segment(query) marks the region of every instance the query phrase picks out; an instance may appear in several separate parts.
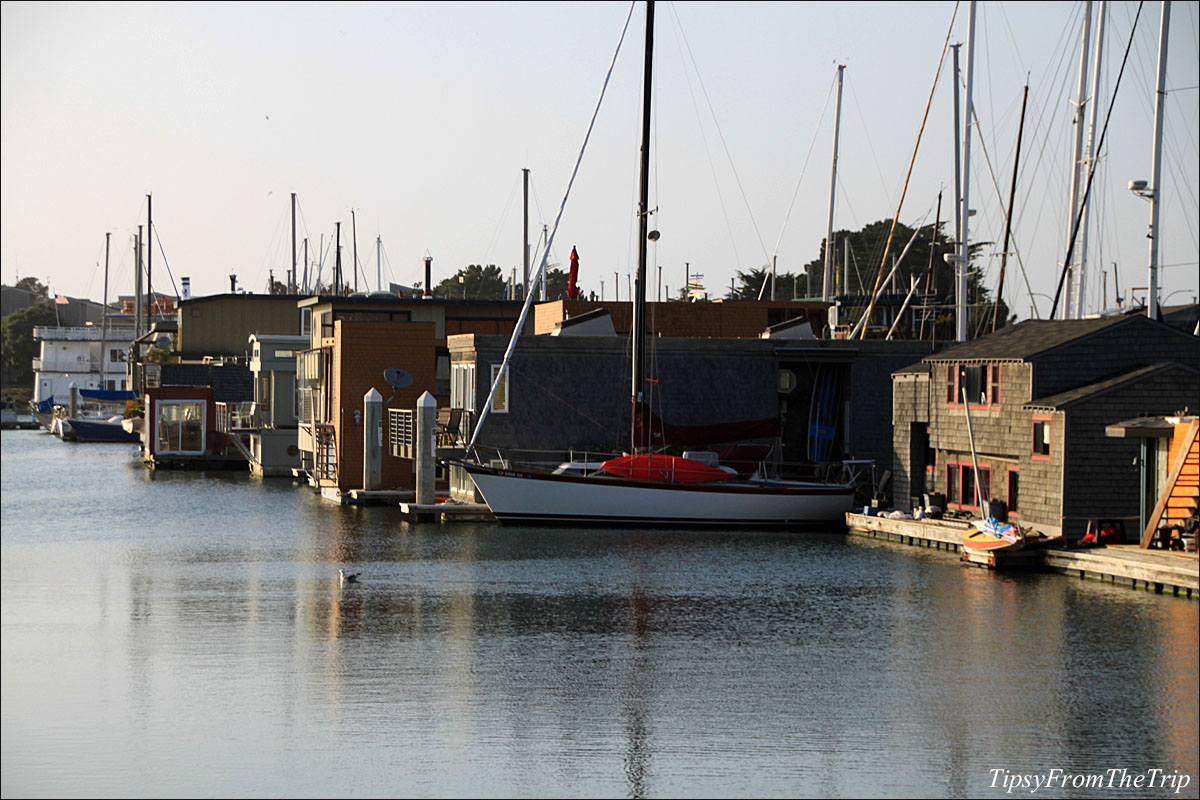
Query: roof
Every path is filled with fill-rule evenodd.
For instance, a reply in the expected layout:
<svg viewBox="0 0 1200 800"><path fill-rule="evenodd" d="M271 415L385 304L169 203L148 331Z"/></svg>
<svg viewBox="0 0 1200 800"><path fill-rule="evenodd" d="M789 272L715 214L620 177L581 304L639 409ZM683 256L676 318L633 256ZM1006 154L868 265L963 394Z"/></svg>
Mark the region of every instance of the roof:
<svg viewBox="0 0 1200 800"><path fill-rule="evenodd" d="M1023 406L1026 409L1042 409L1057 410L1106 392L1126 384L1138 381L1160 372L1169 370L1182 369L1194 374L1200 374L1196 369L1178 362L1160 362L1119 374L1101 381L1046 397L1030 401Z"/></svg>
<svg viewBox="0 0 1200 800"><path fill-rule="evenodd" d="M1023 361L1070 343L1122 324L1138 324L1133 321L1146 317L1120 315L1078 320L1027 320L976 340L951 347L924 359L925 363L958 362L977 360L1000 361Z"/></svg>
<svg viewBox="0 0 1200 800"><path fill-rule="evenodd" d="M931 371L930 365L922 361L907 366L893 372L892 375L893 377L905 375L923 375L928 376Z"/></svg>

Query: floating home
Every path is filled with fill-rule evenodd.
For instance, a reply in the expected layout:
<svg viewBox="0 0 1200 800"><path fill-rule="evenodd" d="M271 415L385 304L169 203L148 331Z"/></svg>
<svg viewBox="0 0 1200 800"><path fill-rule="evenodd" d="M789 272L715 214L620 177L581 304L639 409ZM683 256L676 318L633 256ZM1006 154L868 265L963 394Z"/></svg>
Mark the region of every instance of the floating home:
<svg viewBox="0 0 1200 800"><path fill-rule="evenodd" d="M910 511L914 498L940 494L947 508L980 515L967 415L969 411L979 469L980 494L993 514L1013 518L1053 536L1082 537L1090 522L1102 519L1137 522L1139 511L1138 443L1105 436L1111 422L1143 415L1171 415L1196 404L1200 396L1200 349L1197 338L1139 314L1068 321L1028 320L972 342L950 347L892 374L895 506Z"/></svg>

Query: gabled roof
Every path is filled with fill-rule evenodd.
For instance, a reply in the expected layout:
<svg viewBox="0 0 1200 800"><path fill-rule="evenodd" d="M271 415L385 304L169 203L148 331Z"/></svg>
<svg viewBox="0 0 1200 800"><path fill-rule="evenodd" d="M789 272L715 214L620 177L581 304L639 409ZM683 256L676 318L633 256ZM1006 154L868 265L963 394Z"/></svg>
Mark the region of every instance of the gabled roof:
<svg viewBox="0 0 1200 800"><path fill-rule="evenodd" d="M948 348L923 360L927 363L979 361L1024 361L1077 340L1093 335L1119 325L1142 324L1136 321L1151 322L1143 316L1116 316L1077 320L1027 320L1005 328L977 340Z"/></svg>
<svg viewBox="0 0 1200 800"><path fill-rule="evenodd" d="M922 375L929 376L931 369L930 365L922 361L907 366L891 373L893 377L904 375Z"/></svg>
<svg viewBox="0 0 1200 800"><path fill-rule="evenodd" d="M1197 374L1198 370L1179 362L1160 362L1116 375L1107 379L1026 403L1023 407L1028 410L1058 410L1086 399L1090 399L1118 387L1144 379L1160 372L1178 369Z"/></svg>

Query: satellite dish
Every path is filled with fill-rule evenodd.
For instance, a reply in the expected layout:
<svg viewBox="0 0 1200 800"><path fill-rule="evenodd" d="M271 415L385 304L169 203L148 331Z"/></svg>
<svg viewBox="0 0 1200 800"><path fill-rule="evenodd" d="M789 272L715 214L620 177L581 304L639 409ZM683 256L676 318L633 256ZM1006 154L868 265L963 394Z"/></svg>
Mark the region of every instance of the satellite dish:
<svg viewBox="0 0 1200 800"><path fill-rule="evenodd" d="M384 379L388 384L397 389L407 388L413 384L414 380L412 375L398 368L388 368L384 370Z"/></svg>

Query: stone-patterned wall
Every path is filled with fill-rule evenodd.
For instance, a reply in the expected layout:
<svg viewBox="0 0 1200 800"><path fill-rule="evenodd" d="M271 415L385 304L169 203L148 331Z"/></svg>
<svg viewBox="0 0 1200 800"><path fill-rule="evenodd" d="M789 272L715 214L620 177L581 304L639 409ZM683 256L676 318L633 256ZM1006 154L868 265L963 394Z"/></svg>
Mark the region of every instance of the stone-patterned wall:
<svg viewBox="0 0 1200 800"><path fill-rule="evenodd" d="M892 390L892 430L893 442L892 477L893 487L892 494L894 508L911 512L910 496L914 490L914 483L919 487L923 486L924 476L917 474L923 454L913 450L912 431L914 423L928 424L929 408L929 375L916 373L898 373L893 376Z"/></svg>

